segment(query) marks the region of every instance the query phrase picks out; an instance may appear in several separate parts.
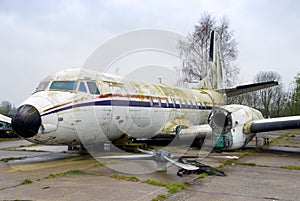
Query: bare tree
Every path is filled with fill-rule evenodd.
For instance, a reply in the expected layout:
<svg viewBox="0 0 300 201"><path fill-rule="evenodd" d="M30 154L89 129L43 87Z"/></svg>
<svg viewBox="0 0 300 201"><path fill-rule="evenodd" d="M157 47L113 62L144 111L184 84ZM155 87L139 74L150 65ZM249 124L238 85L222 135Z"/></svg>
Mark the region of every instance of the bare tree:
<svg viewBox="0 0 300 201"><path fill-rule="evenodd" d="M182 80L180 80L181 84L193 83L197 83L201 80L207 75L209 66L209 56L210 34L212 30L216 31L218 35L220 47L220 58L223 70L226 80L226 85L232 85L236 79L235 79L239 72L239 70L233 63L236 59L238 54L237 47L237 43L233 37L233 32L229 28L229 19L223 15L217 22L211 14L204 13L197 24L195 25L195 29L193 33L188 34L187 41L180 41L178 47L180 51L180 55L182 60L180 65L177 70L181 74Z"/></svg>
<svg viewBox="0 0 300 201"><path fill-rule="evenodd" d="M280 84L277 86L273 87L240 95L236 97L232 97L227 99L227 103L232 104L237 104L246 105L250 107L255 108L261 111L265 117L276 117L286 115L287 97L288 93L284 92L282 84L280 82L282 77L278 73L271 71L264 72L260 71L254 78L254 82L256 83L277 80Z"/></svg>
<svg viewBox="0 0 300 201"><path fill-rule="evenodd" d="M256 92L257 93L252 95L256 96L252 98L257 99L257 104L255 107L261 110L265 117L273 117L280 116L282 111L283 111L284 105L284 100L285 94L283 90L282 83L277 86L261 90ZM256 83L268 81L277 80L280 84L281 78L281 76L277 73L272 71L268 71L264 72L260 71L255 77L254 80Z"/></svg>
<svg viewBox="0 0 300 201"><path fill-rule="evenodd" d="M2 101L0 105L0 113L4 115L9 116L11 117L15 111L16 110L14 106L8 101Z"/></svg>

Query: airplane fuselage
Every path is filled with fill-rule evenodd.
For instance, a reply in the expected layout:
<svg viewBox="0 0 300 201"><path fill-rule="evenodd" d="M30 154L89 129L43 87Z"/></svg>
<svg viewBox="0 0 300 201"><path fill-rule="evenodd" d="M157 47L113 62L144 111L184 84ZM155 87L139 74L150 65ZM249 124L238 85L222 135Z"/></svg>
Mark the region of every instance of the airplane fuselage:
<svg viewBox="0 0 300 201"><path fill-rule="evenodd" d="M48 77L41 81L35 93L22 103L17 112L24 115L19 115L20 123L15 119L14 126L17 130L18 134L30 141L37 143L48 144L67 144L65 145L98 142L105 142L117 139L126 134L134 138L151 138L160 133L174 133L177 126L189 127L195 125L207 124L207 120L210 113L214 107L222 105L224 101L222 95L214 90L194 89L186 89L175 87L171 87L161 84L151 84L141 81L132 80L111 75L98 73L86 70L78 69L69 69L60 72ZM34 117L30 122L24 123L24 119L29 118L24 112L29 110Z"/></svg>

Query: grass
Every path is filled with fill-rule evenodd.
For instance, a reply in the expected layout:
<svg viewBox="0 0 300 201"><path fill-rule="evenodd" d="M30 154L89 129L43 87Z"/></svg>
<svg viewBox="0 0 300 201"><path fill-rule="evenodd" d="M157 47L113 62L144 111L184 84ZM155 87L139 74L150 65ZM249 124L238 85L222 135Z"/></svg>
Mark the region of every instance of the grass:
<svg viewBox="0 0 300 201"><path fill-rule="evenodd" d="M182 190L187 188L188 185L185 183L167 183L155 181L156 180L147 179L148 180L144 181L144 183L151 184L151 185L160 186L168 188L168 192L171 193L176 193Z"/></svg>
<svg viewBox="0 0 300 201"><path fill-rule="evenodd" d="M241 152L243 156L247 156L251 154L255 153L258 151L255 149L244 149L246 150L242 150Z"/></svg>
<svg viewBox="0 0 300 201"><path fill-rule="evenodd" d="M281 140L290 136L291 135L293 135L293 133L285 133L287 134L283 134L278 137L274 139L270 140L270 144L279 142Z"/></svg>
<svg viewBox="0 0 300 201"><path fill-rule="evenodd" d="M223 166L232 165L236 165L237 163L237 159L228 159L230 160L226 160L223 164Z"/></svg>
<svg viewBox="0 0 300 201"><path fill-rule="evenodd" d="M163 194L159 194L158 196L157 194L157 197L151 200L154 201L161 201L166 199L167 197L167 196Z"/></svg>
<svg viewBox="0 0 300 201"><path fill-rule="evenodd" d="M112 174L111 177L114 178L121 180L123 180L135 182L141 181L136 177L134 176L129 176L118 174Z"/></svg>
<svg viewBox="0 0 300 201"><path fill-rule="evenodd" d="M46 179L51 179L62 176L69 175L83 175L87 174L86 172L82 170L74 169L75 170L70 170L63 173L49 174L49 175L44 178Z"/></svg>
<svg viewBox="0 0 300 201"><path fill-rule="evenodd" d="M287 166L282 166L280 167L284 169L295 170L300 170L300 167L298 166L289 165Z"/></svg>
<svg viewBox="0 0 300 201"><path fill-rule="evenodd" d="M7 162L11 160L21 160L27 157L9 157L7 158L2 158L0 161L5 162Z"/></svg>
<svg viewBox="0 0 300 201"><path fill-rule="evenodd" d="M208 176L208 173L202 173L198 175L198 178L204 178Z"/></svg>
<svg viewBox="0 0 300 201"><path fill-rule="evenodd" d="M58 177L64 175L61 173L57 173L59 174L50 174L45 177L45 179L50 179Z"/></svg>
<svg viewBox="0 0 300 201"><path fill-rule="evenodd" d="M21 186L22 185L33 183L33 181L29 179L25 179L21 182Z"/></svg>
<svg viewBox="0 0 300 201"><path fill-rule="evenodd" d="M0 142L3 141L10 141L21 140L21 138L0 138Z"/></svg>
<svg viewBox="0 0 300 201"><path fill-rule="evenodd" d="M75 170L70 170L63 173L65 175L80 175L87 174L85 171L77 169L73 169Z"/></svg>
<svg viewBox="0 0 300 201"><path fill-rule="evenodd" d="M251 166L258 166L254 163L250 163L242 162L238 162L237 165Z"/></svg>

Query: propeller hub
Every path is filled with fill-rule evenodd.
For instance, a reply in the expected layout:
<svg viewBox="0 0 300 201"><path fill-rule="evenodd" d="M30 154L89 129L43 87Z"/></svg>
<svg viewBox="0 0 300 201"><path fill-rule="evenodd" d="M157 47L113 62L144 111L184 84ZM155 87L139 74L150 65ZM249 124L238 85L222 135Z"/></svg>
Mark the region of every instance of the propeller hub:
<svg viewBox="0 0 300 201"><path fill-rule="evenodd" d="M211 127L215 133L220 134L224 134L229 132L232 128L232 118L231 113L227 110L223 108L216 108L216 109L212 111L209 117L208 122Z"/></svg>

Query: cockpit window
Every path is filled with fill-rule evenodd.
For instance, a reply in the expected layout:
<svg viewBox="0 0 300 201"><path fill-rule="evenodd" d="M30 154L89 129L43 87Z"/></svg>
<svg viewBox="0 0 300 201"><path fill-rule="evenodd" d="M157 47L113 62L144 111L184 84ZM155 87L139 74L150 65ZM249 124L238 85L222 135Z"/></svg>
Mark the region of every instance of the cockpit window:
<svg viewBox="0 0 300 201"><path fill-rule="evenodd" d="M46 90L49 84L49 82L41 82L41 84L40 82L38 86L35 91L36 92L42 91Z"/></svg>
<svg viewBox="0 0 300 201"><path fill-rule="evenodd" d="M92 82L91 81L87 82L87 83L90 93L91 94L95 95L100 94L100 92L95 82Z"/></svg>
<svg viewBox="0 0 300 201"><path fill-rule="evenodd" d="M76 88L76 81L53 81L50 87L50 90L57 90L70 91L74 91Z"/></svg>
<svg viewBox="0 0 300 201"><path fill-rule="evenodd" d="M78 90L78 91L83 92L87 92L87 90L85 86L85 83L84 82L80 82L80 84Z"/></svg>

